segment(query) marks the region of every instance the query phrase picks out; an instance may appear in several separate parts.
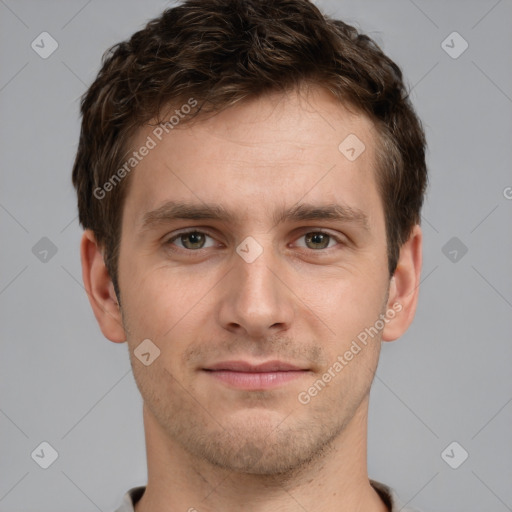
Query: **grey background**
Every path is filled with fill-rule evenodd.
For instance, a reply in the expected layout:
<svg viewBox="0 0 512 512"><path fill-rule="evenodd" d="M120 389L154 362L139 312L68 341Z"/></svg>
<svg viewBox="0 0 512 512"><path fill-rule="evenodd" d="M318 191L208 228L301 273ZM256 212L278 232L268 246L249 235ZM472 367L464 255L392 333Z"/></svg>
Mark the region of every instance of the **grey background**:
<svg viewBox="0 0 512 512"><path fill-rule="evenodd" d="M369 33L402 68L412 89L412 98L426 129L429 145L430 188L423 214L424 262L418 310L413 326L398 342L384 344L380 366L372 390L369 433L369 475L394 487L405 503L426 511L512 511L512 379L511 375L512 279L512 199L512 123L512 1L331 0L317 2L325 10ZM76 217L76 200L69 176L79 135L78 100L97 73L104 49L125 38L168 5L160 1L46 1L0 0L0 216L2 245L0 267L1 354L0 449L0 512L110 511L116 508L127 488L146 483L146 466L140 396L132 376L126 344L117 345L102 338L81 283L79 252L80 229ZM60 46L48 59L42 59L30 46L42 31L48 31ZM458 470L449 467L440 454L454 440L470 454ZM43 440L58 451L57 461L43 470L30 456ZM450 57L440 44L455 30L470 44L457 59ZM38 243L46 236L58 251L41 262ZM454 236L469 249L465 255L454 246L443 247Z"/></svg>

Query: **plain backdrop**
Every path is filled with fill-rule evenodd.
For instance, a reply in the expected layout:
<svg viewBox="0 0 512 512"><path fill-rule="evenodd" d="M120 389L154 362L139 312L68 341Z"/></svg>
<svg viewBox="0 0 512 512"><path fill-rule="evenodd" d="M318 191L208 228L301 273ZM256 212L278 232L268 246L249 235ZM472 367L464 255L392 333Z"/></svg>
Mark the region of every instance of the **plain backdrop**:
<svg viewBox="0 0 512 512"><path fill-rule="evenodd" d="M482 512L512 510L512 378L511 374L512 282L512 114L512 0L451 1L401 0L317 1L323 10L352 24L372 36L403 69L416 108L426 128L430 185L423 213L424 261L418 309L412 328L399 341L384 344L379 368L372 391L369 424L369 476L395 487L403 501L424 511ZM1 346L0 369L0 512L113 511L129 487L146 484L146 466L142 419L142 401L131 372L126 344L113 344L101 336L82 286L76 199L71 183L71 170L79 134L79 98L96 76L104 50L131 35L169 4L161 1L92 0L44 1L0 0L0 221L1 225L0 278ZM46 470L40 467L37 457L45 441L59 456ZM41 37L45 37L44 52L59 44L53 54L42 59Z"/></svg>

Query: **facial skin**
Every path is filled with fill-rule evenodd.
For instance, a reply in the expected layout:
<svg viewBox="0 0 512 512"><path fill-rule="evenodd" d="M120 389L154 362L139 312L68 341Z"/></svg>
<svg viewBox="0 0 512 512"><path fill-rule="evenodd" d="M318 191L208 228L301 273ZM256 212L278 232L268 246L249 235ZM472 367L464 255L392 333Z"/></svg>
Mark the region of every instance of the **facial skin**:
<svg viewBox="0 0 512 512"><path fill-rule="evenodd" d="M175 128L134 169L124 208L119 263L120 309L117 305L114 291L92 232L86 230L82 242L83 279L102 333L113 342L128 342L134 376L143 398L148 464L148 486L136 512L176 510L250 510L383 511L388 509L368 483L366 460L368 395L379 356L381 341L393 341L406 331L415 313L421 265L421 231L418 225L401 251L398 268L391 281L388 274L384 209L375 182L375 131L369 119L347 110L321 88L271 95L241 103L213 117ZM207 368L224 361L245 361L253 365L278 360L304 369L295 378L270 389L240 389L215 377ZM402 310L352 358L306 405L298 400L351 346L354 339L398 303ZM170 219L144 224L144 218L170 201L202 206L217 205L232 213L232 220ZM316 206L343 205L366 216L368 230L355 220L312 219L276 221L275 214L304 204ZM337 148L349 134L356 134L367 148L355 161L349 161ZM146 367L133 352L147 338L159 348L160 356ZM255 251L242 243L251 236L263 251L251 264L237 254L237 246ZM132 145L138 148L152 132L155 126L141 128ZM200 232L197 238L174 237L187 229Z"/></svg>

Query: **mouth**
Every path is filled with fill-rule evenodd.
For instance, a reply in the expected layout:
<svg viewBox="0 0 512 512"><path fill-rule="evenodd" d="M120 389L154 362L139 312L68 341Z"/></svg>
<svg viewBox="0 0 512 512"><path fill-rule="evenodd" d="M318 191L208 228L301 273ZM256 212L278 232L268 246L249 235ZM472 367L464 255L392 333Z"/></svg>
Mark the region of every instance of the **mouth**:
<svg viewBox="0 0 512 512"><path fill-rule="evenodd" d="M202 369L208 376L229 386L230 387L245 390L264 390L276 388L306 375L310 373L309 369L281 361L270 361L259 364L254 364L244 361L224 361Z"/></svg>

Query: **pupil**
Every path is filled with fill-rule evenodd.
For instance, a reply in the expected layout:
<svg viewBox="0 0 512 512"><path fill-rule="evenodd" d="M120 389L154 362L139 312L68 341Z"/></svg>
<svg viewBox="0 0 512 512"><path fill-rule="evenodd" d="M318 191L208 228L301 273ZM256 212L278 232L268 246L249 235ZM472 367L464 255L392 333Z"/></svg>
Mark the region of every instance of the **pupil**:
<svg viewBox="0 0 512 512"><path fill-rule="evenodd" d="M199 233L189 233L186 237L190 243L191 245L201 244L202 239L201 241L202 235Z"/></svg>
<svg viewBox="0 0 512 512"><path fill-rule="evenodd" d="M326 246L325 241L328 239L328 235L326 235L322 233L312 233L314 234L308 236L309 241L313 243L314 245L318 245L322 246L322 248Z"/></svg>

